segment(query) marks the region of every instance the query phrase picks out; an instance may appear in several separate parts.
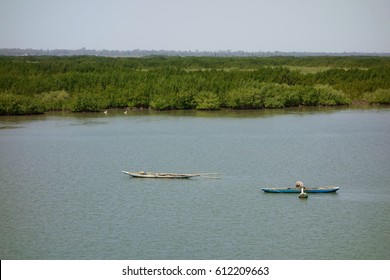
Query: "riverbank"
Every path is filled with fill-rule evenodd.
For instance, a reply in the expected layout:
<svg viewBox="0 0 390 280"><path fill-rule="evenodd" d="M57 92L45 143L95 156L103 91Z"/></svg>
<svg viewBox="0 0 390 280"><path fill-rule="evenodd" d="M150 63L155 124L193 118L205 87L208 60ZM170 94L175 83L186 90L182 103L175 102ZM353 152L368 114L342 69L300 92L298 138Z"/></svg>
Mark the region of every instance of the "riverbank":
<svg viewBox="0 0 390 280"><path fill-rule="evenodd" d="M390 57L287 57L247 58L176 57L118 58L76 56L74 57L0 57L0 115L39 114L50 111L97 112L112 108L146 108L154 110L190 110L255 109L317 106L337 106L357 103L390 104Z"/></svg>

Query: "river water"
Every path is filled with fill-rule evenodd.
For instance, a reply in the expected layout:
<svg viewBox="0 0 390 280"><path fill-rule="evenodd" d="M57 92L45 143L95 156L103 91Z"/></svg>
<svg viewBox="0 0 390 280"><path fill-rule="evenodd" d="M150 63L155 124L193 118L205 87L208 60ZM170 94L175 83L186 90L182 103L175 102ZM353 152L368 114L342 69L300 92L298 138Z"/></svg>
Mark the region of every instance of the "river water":
<svg viewBox="0 0 390 280"><path fill-rule="evenodd" d="M375 108L339 108L248 111L188 112L167 112L131 111L126 115L121 111L83 114L55 113L38 116L0 117L0 259L285 259L390 259L390 107ZM293 186L298 179L308 186L336 185L342 188L335 194L310 194L307 200L299 199L297 194L265 194L260 187ZM123 174L121 170L191 173L206 172L218 173L217 178L200 177L184 180L133 179Z"/></svg>

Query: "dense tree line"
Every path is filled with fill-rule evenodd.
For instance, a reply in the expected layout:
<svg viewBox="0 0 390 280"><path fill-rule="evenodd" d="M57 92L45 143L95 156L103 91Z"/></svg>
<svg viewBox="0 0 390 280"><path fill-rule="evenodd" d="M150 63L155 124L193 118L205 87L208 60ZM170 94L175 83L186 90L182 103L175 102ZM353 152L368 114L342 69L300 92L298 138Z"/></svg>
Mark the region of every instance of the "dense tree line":
<svg viewBox="0 0 390 280"><path fill-rule="evenodd" d="M85 56L73 56L71 57L0 57L0 114L27 114L58 110L83 111L98 111L108 108L126 107L135 108L148 108L160 110L184 109L214 110L223 108L238 109L251 109L292 107L296 106L341 105L349 104L354 101L365 101L375 103L390 103L390 57L384 57L245 57L241 58L233 57L220 58L210 57L171 57L159 56L140 58L116 58ZM301 69L311 69L307 73Z"/></svg>

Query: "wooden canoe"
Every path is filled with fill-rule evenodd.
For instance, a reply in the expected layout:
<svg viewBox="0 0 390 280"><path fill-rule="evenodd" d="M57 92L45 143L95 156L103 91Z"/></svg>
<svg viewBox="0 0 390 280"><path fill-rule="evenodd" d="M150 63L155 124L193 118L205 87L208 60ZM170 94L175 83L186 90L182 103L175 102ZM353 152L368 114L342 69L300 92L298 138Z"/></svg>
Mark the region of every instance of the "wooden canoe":
<svg viewBox="0 0 390 280"><path fill-rule="evenodd" d="M133 172L121 171L124 173L132 177L137 178L152 178L171 179L188 179L194 177L200 176L202 174L190 174L170 173L163 173L143 172Z"/></svg>

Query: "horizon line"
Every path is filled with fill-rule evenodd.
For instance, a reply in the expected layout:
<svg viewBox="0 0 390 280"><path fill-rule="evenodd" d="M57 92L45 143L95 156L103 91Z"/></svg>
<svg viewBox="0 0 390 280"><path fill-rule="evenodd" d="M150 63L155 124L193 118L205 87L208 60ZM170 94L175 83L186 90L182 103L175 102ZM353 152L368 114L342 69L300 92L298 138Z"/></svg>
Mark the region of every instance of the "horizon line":
<svg viewBox="0 0 390 280"><path fill-rule="evenodd" d="M226 56L233 55L237 56L242 55L248 56L264 55L280 55L284 54L297 55L332 55L336 56L339 55L343 56L347 55L380 56L390 56L390 52L382 52L374 51L376 52L354 51L344 51L340 52L334 51L281 51L277 50L271 51L256 51L234 50L229 49L223 50L180 50L158 49L130 49L126 50L110 49L88 49L84 47L77 49L71 49L67 48L59 49L57 48L53 49L45 48L47 49L25 48L0 48L0 56L13 55L4 52L10 52L17 56L28 55L40 55L37 53L52 53L56 52L59 54L53 54L60 56L72 55L69 53L74 53L73 55L92 55L109 56L110 52L112 56L120 54L127 56L141 56L154 55L152 54L171 56L181 54L185 56L185 54L190 54L194 55L199 54L218 54ZM34 52L31 54L23 54L20 52ZM57 52L69 52L68 54L62 53L63 54ZM107 53L106 55L102 55L102 53Z"/></svg>

